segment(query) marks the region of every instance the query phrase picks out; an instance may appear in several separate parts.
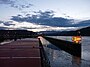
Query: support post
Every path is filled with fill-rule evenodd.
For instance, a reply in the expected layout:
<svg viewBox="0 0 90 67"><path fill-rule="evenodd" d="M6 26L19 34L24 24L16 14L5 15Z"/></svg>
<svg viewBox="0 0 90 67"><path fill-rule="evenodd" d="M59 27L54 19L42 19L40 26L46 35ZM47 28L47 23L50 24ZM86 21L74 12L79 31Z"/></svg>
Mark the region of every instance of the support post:
<svg viewBox="0 0 90 67"><path fill-rule="evenodd" d="M81 57L73 56L72 57L72 67L80 67L81 65Z"/></svg>
<svg viewBox="0 0 90 67"><path fill-rule="evenodd" d="M73 56L72 54L72 67L81 67L81 38L80 31L78 31L78 36L75 36L71 39L73 39L73 42L78 43L79 43L78 46L79 44L80 56Z"/></svg>

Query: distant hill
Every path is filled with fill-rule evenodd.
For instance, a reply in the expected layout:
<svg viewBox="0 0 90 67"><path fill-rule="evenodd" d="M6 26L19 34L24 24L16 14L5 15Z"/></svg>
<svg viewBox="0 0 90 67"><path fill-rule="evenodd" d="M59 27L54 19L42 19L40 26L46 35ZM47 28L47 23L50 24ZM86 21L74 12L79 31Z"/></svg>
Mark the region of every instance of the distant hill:
<svg viewBox="0 0 90 67"><path fill-rule="evenodd" d="M75 31L80 31L80 34L83 36L90 36L90 26L85 28L83 28Z"/></svg>
<svg viewBox="0 0 90 67"><path fill-rule="evenodd" d="M75 31L53 31L41 32L43 35L54 36L75 36L79 35L84 36L90 36L90 27L85 27L87 28L83 28ZM80 33L79 34L79 32L80 32Z"/></svg>

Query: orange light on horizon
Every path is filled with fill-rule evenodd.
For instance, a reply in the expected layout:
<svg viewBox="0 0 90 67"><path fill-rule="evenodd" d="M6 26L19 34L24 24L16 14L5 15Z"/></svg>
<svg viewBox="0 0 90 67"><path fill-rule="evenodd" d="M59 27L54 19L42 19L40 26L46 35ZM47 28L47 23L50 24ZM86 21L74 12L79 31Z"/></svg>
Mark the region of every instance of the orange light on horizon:
<svg viewBox="0 0 90 67"><path fill-rule="evenodd" d="M72 41L76 43L80 43L81 41L81 36L73 36L72 39Z"/></svg>

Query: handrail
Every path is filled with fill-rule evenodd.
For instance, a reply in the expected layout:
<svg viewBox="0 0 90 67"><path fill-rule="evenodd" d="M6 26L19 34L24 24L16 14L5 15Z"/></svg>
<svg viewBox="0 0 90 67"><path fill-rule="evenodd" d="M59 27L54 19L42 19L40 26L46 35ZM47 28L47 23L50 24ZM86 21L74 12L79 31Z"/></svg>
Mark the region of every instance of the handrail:
<svg viewBox="0 0 90 67"><path fill-rule="evenodd" d="M81 57L81 43L76 43L63 40L53 38L44 36L42 37L44 38L54 45L56 46L62 50L63 50L74 56Z"/></svg>
<svg viewBox="0 0 90 67"><path fill-rule="evenodd" d="M41 61L42 67L50 67L50 63L48 58L46 54L42 44L40 40L40 38L38 38L39 42L40 50L41 57Z"/></svg>

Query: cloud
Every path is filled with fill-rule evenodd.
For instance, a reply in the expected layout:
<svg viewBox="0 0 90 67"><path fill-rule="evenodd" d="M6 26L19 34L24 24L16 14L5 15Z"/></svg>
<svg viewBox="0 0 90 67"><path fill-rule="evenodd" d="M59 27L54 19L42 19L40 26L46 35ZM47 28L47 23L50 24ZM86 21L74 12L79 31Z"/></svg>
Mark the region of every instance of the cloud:
<svg viewBox="0 0 90 67"><path fill-rule="evenodd" d="M57 27L45 25L41 25L33 23L27 22L22 22L10 21L6 21L8 22L1 21L0 24L0 29L7 30L27 30L35 32L44 31L61 31L74 30L78 29L78 27ZM5 25L5 23L6 23L6 24Z"/></svg>
<svg viewBox="0 0 90 67"><path fill-rule="evenodd" d="M53 18L54 14L54 11L50 10L48 11L44 11L44 12L40 10L39 11L35 12L37 11L33 11L34 14L26 14L26 16L24 18L22 15L12 16L11 20L22 22L25 21L30 22L28 21L32 21L36 22L33 20L42 19L46 19Z"/></svg>
<svg viewBox="0 0 90 67"><path fill-rule="evenodd" d="M0 0L0 4L9 5L10 5L10 7L16 8L20 10L27 8L29 8L34 5L30 3L22 3L23 1L20 2L20 0Z"/></svg>
<svg viewBox="0 0 90 67"><path fill-rule="evenodd" d="M11 4L11 8L12 7L16 8L20 10L27 8L29 8L34 5L30 4L24 4L26 5L22 4L17 4L13 3L15 4Z"/></svg>
<svg viewBox="0 0 90 67"><path fill-rule="evenodd" d="M5 21L0 21L0 28L3 27L7 28L8 29L26 29L24 30L31 29L37 29L48 28L49 26L44 25L40 25L32 23L26 22L22 22L22 23L14 21L10 21L4 22Z"/></svg>
<svg viewBox="0 0 90 67"><path fill-rule="evenodd" d="M25 14L27 15L23 17L22 15L12 16L11 20L12 20L20 22L25 22L23 21L30 22L34 22L39 23L37 22L39 18L39 20L42 19L46 19L53 18L54 14L54 11L50 10L48 11L44 11L44 12L40 10L38 12L32 11L35 13L33 14Z"/></svg>
<svg viewBox="0 0 90 67"><path fill-rule="evenodd" d="M40 10L37 12L33 12L35 13L39 16L38 17L43 19L44 17L44 19L48 18L52 18L54 15L54 11L50 10L44 11L44 12Z"/></svg>
<svg viewBox="0 0 90 67"><path fill-rule="evenodd" d="M16 1L10 0L0 0L0 4L14 4L15 2Z"/></svg>
<svg viewBox="0 0 90 67"><path fill-rule="evenodd" d="M12 26L16 25L14 24L10 21L2 23L7 26L14 25Z"/></svg>
<svg viewBox="0 0 90 67"><path fill-rule="evenodd" d="M64 13L61 14L65 16L65 18L73 18Z"/></svg>
<svg viewBox="0 0 90 67"><path fill-rule="evenodd" d="M25 16L20 15L14 16L12 16L11 20L22 23L22 22L35 23L33 24L44 25L56 27L81 27L84 26L82 27L89 26L90 26L90 20L87 20L78 22L73 19L69 19L60 17L50 17L50 14L46 15L48 14L45 12L46 14L43 13L44 15L40 15L42 14L40 11L39 14L33 14L35 15L28 14ZM52 15L52 14L51 13L51 15Z"/></svg>
<svg viewBox="0 0 90 67"><path fill-rule="evenodd" d="M2 21L0 21L1 26L7 26L14 25L12 21L6 21L8 22Z"/></svg>
<svg viewBox="0 0 90 67"><path fill-rule="evenodd" d="M90 25L89 21L90 23L90 20L85 21L77 23L78 24L74 24L73 25L74 21L73 19L69 19L60 17L54 17L54 11L50 10L51 11L47 10L49 11L39 11L35 12L35 10L33 14L27 14L24 16L20 14L16 15L17 16L12 16L11 19L11 21L6 21L8 22L2 21L0 21L0 27L4 27L6 29L20 29L34 31L34 32L37 31L53 31L51 30L57 31L72 30L76 29L80 26L85 26Z"/></svg>
<svg viewBox="0 0 90 67"><path fill-rule="evenodd" d="M82 26L90 26L90 20L83 20L85 21L81 21L75 24L75 26L79 26L77 27Z"/></svg>
<svg viewBox="0 0 90 67"><path fill-rule="evenodd" d="M39 10L38 12L34 12L34 14L30 15L32 14L27 14L27 15L23 17L22 15L12 16L11 20L19 22L28 22L42 25L55 26L62 26L60 27L64 26L62 27L70 26L71 25L73 21L70 20L72 19L68 19L59 17L54 17L54 11L50 10L47 11L43 11Z"/></svg>

